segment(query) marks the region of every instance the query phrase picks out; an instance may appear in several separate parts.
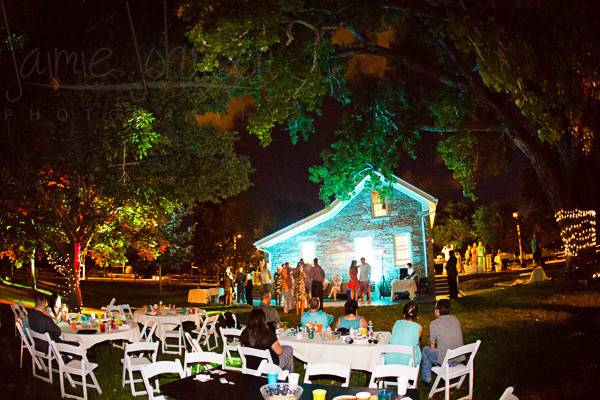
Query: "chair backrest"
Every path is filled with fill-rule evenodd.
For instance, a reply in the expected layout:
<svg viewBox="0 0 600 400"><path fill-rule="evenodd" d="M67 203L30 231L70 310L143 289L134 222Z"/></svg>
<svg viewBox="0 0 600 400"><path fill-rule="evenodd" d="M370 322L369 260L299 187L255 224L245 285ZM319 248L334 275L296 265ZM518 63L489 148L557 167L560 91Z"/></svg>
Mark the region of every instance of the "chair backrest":
<svg viewBox="0 0 600 400"><path fill-rule="evenodd" d="M513 394L514 388L512 387L507 387L503 394L502 395L499 400L520 400Z"/></svg>
<svg viewBox="0 0 600 400"><path fill-rule="evenodd" d="M472 371L473 363L474 359L480 345L481 341L477 340L476 342L461 346L455 349L451 349L447 351L442 364L442 368L446 368L449 367L449 362L454 359L462 356L469 357L466 366L468 371Z"/></svg>
<svg viewBox="0 0 600 400"><path fill-rule="evenodd" d="M223 343L224 349L224 351L226 346L231 346L230 341L229 343L228 338L239 338L242 332L242 330L233 328L225 328L219 327L220 336L221 336Z"/></svg>
<svg viewBox="0 0 600 400"><path fill-rule="evenodd" d="M28 313L24 307L19 303L15 303L10 305L10 307L14 315L15 319L15 321L18 319L22 320L28 317Z"/></svg>
<svg viewBox="0 0 600 400"><path fill-rule="evenodd" d="M108 314L118 313L120 315L124 314L122 309L120 306L116 305L110 305L106 307L106 309Z"/></svg>
<svg viewBox="0 0 600 400"><path fill-rule="evenodd" d="M256 376L260 376L265 368L267 364L273 364L272 358L269 349L258 349L250 347L241 346L237 345L237 350L242 360L242 373ZM248 367L247 358L245 358L249 356L263 359L257 368L253 369Z"/></svg>
<svg viewBox="0 0 600 400"><path fill-rule="evenodd" d="M289 372L288 370L283 370L276 364L267 362L266 360L262 360L257 370L260 376L266 376L269 372L273 371L277 372L278 376L278 380L284 381L288 378Z"/></svg>
<svg viewBox="0 0 600 400"><path fill-rule="evenodd" d="M347 387L349 386L350 376L351 368L350 370L350 365L346 365L333 363L319 363L311 364L309 363L306 368L305 373L304 383L311 383L310 377L320 375L336 376L341 378L345 380L342 386Z"/></svg>
<svg viewBox="0 0 600 400"><path fill-rule="evenodd" d="M198 363L216 363L223 367L225 361L224 354L220 353L210 352L186 352L184 359L184 369L188 377L191 375L191 368L188 368L188 365Z"/></svg>
<svg viewBox="0 0 600 400"><path fill-rule="evenodd" d="M141 372L145 388L149 399L151 400L155 399L154 392L160 390L158 379L155 379L155 388L152 387L150 380L160 375L167 374L178 374L182 380L185 376L180 360L176 359L175 361L160 361L145 365L141 368Z"/></svg>
<svg viewBox="0 0 600 400"><path fill-rule="evenodd" d="M156 329L158 325L154 319L147 319L143 325L142 328L140 332L140 336L141 340L148 342L152 342L153 340L153 334Z"/></svg>
<svg viewBox="0 0 600 400"><path fill-rule="evenodd" d="M410 346L394 344L386 344L384 345L378 345L378 350L380 354L380 364L384 364L384 358L385 354L401 354L409 356L409 364L407 365L414 367L415 363L414 347Z"/></svg>
<svg viewBox="0 0 600 400"><path fill-rule="evenodd" d="M200 345L197 339L192 338L189 332L185 332L184 335L186 342L190 345L192 352L203 352L203 350Z"/></svg>
<svg viewBox="0 0 600 400"><path fill-rule="evenodd" d="M52 350L51 345L52 341L48 333L47 332L43 333L39 333L31 329L29 329L29 333L34 343L37 341L47 343L47 349L45 353L46 358L52 356ZM38 350L38 353L44 353L44 351L40 350ZM35 346L34 344L34 348L36 348ZM38 348L39 349L39 345Z"/></svg>
<svg viewBox="0 0 600 400"><path fill-rule="evenodd" d="M61 371L65 369L65 363L62 355L74 356L82 361L79 365L81 374L81 375L85 375L87 370L89 369L89 362L87 358L86 352L87 351L79 347L63 343L51 341L51 345L53 350L55 354ZM68 368L73 370L76 368Z"/></svg>
<svg viewBox="0 0 600 400"><path fill-rule="evenodd" d="M415 367L397 364L387 364L385 365L381 365L375 366L371 374L371 380L370 378L369 388L377 388L377 380L379 379L392 377L398 380L402 377L406 378L410 381L416 382L418 378L419 371L419 367Z"/></svg>
<svg viewBox="0 0 600 400"><path fill-rule="evenodd" d="M133 315L132 310L129 304L121 304L119 306L123 313L128 318L133 318Z"/></svg>
<svg viewBox="0 0 600 400"><path fill-rule="evenodd" d="M117 299L113 297L107 307L109 306L113 306L115 304L116 300Z"/></svg>
<svg viewBox="0 0 600 400"><path fill-rule="evenodd" d="M124 357L126 361L130 358L132 353L149 353L151 356L151 361L156 363L156 359L158 352L158 342L148 342L142 341L144 342L125 343L124 352Z"/></svg>

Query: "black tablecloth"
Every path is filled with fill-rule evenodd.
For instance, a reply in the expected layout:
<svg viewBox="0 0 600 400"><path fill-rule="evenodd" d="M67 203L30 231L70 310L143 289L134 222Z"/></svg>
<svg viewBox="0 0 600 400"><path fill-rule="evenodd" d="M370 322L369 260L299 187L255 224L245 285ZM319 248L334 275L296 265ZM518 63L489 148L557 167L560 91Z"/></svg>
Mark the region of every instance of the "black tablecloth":
<svg viewBox="0 0 600 400"><path fill-rule="evenodd" d="M260 387L266 384L267 380L263 378L247 375L232 371L228 371L223 375L213 375L213 380L206 382L202 382L195 380L193 376L165 384L160 387L162 394L172 398L181 400L192 399L196 400L209 399L238 400L236 399L262 399L260 392ZM302 383L303 391L301 400L312 400L312 391L315 389L325 389L327 392L326 399L331 400L335 396L347 394L353 395L362 391L367 391L373 393L377 393L378 389L371 389L359 387L354 387L346 388L338 386L313 384L306 384ZM414 400L419 400L419 393L417 389L409 389L406 396ZM236 384L222 384L219 380L222 376L228 380Z"/></svg>

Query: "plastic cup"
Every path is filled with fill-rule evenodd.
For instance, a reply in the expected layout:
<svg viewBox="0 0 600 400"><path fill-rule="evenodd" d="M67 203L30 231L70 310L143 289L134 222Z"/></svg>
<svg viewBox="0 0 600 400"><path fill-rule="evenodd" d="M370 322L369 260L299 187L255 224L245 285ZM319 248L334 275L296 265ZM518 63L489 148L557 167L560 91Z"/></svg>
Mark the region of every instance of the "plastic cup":
<svg viewBox="0 0 600 400"><path fill-rule="evenodd" d="M71 327L73 332L76 332L77 327L75 322L73 322L72 324L71 322Z"/></svg>
<svg viewBox="0 0 600 400"><path fill-rule="evenodd" d="M291 385L298 385L299 378L299 374L297 373L292 373L288 374L288 383Z"/></svg>
<svg viewBox="0 0 600 400"><path fill-rule="evenodd" d="M187 311L187 308L186 307L182 307L181 312L182 310L182 315L186 315Z"/></svg>
<svg viewBox="0 0 600 400"><path fill-rule="evenodd" d="M312 391L313 396L313 400L325 400L327 391L323 389L316 389Z"/></svg>
<svg viewBox="0 0 600 400"><path fill-rule="evenodd" d="M100 332L103 333L105 332L106 328L106 324L104 323L100 323Z"/></svg>
<svg viewBox="0 0 600 400"><path fill-rule="evenodd" d="M371 393L369 392L360 392L355 395L355 396L357 400L370 400L371 396ZM387 399L389 400L389 398Z"/></svg>
<svg viewBox="0 0 600 400"><path fill-rule="evenodd" d="M275 385L277 384L278 374L276 371L271 371L267 373L268 384L271 385Z"/></svg>
<svg viewBox="0 0 600 400"><path fill-rule="evenodd" d="M382 388L384 389L380 389L378 393L378 400L391 400L392 392L391 390L387 388Z"/></svg>

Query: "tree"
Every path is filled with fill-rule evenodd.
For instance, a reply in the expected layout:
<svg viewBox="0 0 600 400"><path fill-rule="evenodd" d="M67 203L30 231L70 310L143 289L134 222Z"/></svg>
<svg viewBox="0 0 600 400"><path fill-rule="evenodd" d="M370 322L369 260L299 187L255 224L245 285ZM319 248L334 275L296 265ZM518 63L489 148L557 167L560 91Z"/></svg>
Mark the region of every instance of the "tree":
<svg viewBox="0 0 600 400"><path fill-rule="evenodd" d="M514 148L521 152L529 162L557 219L570 263L581 249L591 248L593 235L583 234L588 228L592 229L600 195L593 179L600 169L599 145L600 57L595 16L600 10L600 3L592 1L579 2L577 7L566 1L545 2L449 1L371 1L367 7L363 1L328 2L271 0L273 1L190 1L178 11L192 25L188 35L201 54L197 70L226 77L240 84L238 90L226 92L226 96L251 95L256 106L247 128L267 145L274 125L286 124L292 139L307 138L314 130L313 118L320 113L324 97L332 97L344 107L339 139L323 157L323 164L311 170L311 179L322 184L321 197L327 202L335 196L346 196L365 172L377 178L370 168L381 171L388 178L402 155L414 156L413 145L425 133L439 136L438 150L469 198L475 198L476 182L485 168L502 169Z"/></svg>

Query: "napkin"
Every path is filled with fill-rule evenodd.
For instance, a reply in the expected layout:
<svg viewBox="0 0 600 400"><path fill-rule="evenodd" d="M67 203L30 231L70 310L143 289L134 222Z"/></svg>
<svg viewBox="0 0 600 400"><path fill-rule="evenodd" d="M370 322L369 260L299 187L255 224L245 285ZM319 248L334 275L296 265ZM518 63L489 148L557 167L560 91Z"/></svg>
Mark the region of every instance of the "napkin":
<svg viewBox="0 0 600 400"><path fill-rule="evenodd" d="M205 382L209 381L213 379L210 375L206 374L197 374L194 379L197 380L201 382Z"/></svg>

